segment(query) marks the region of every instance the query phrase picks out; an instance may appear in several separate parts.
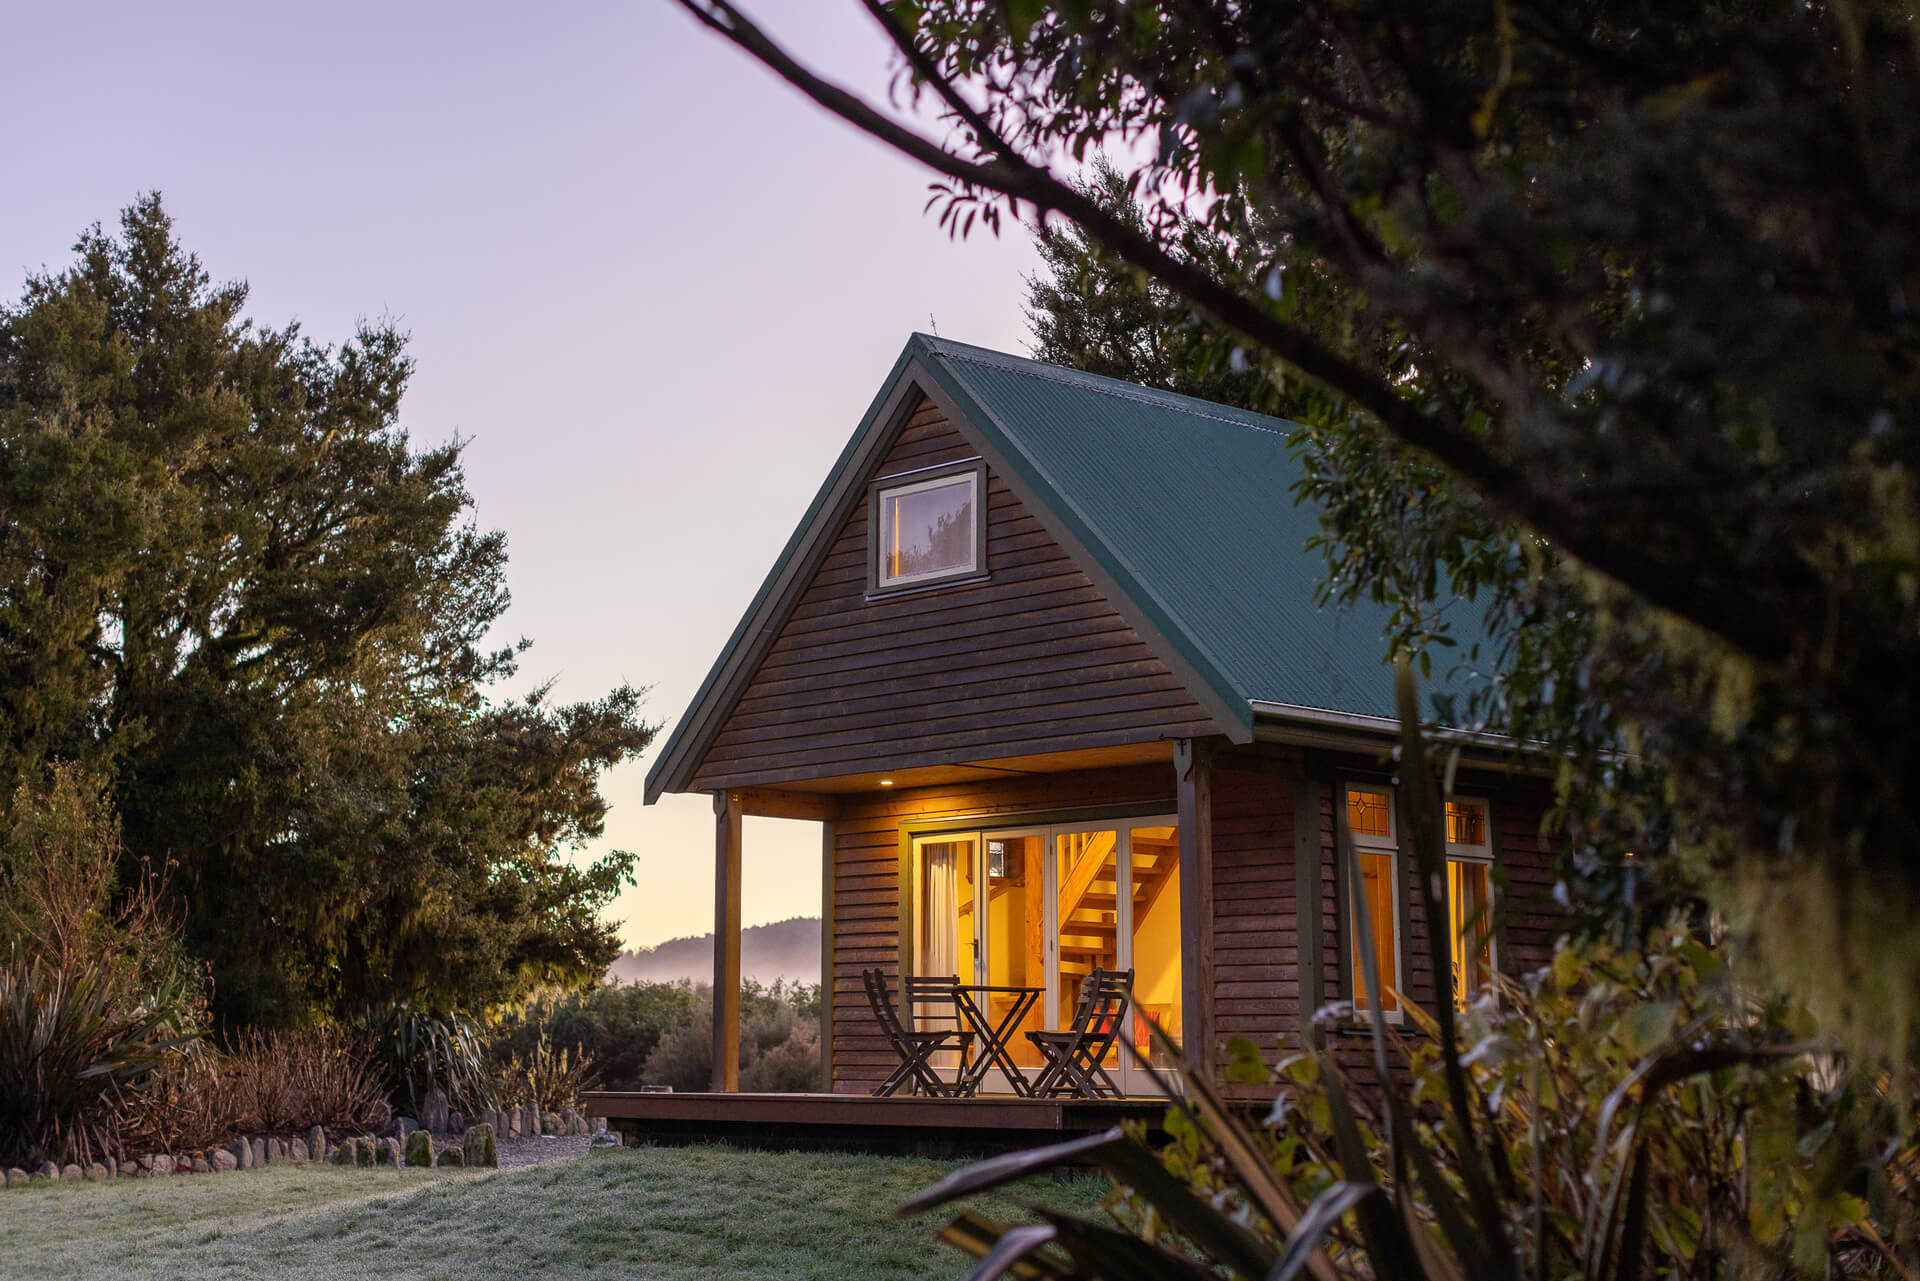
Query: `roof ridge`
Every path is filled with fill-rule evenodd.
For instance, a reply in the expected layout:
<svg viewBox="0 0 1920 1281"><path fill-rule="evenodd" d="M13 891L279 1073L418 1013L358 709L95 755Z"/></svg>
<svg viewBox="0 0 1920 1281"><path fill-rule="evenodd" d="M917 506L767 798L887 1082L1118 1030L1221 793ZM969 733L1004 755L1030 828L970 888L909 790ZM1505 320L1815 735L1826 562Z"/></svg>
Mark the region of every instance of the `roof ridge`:
<svg viewBox="0 0 1920 1281"><path fill-rule="evenodd" d="M937 353L944 359L995 368L1068 387L1217 421L1290 440L1293 433L1226 414L1263 418L1272 417L1161 389L1151 388L1053 364L938 339L943 349ZM1203 406L1225 411L1225 413L1209 412ZM1182 403L1168 405L1168 398Z"/></svg>

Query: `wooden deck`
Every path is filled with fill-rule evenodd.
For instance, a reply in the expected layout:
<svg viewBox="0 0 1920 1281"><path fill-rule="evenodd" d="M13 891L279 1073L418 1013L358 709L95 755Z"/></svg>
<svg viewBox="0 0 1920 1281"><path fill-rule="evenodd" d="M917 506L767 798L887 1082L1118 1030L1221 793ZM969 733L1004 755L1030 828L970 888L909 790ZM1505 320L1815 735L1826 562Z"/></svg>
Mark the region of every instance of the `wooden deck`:
<svg viewBox="0 0 1920 1281"><path fill-rule="evenodd" d="M602 1117L630 1143L674 1144L724 1142L763 1148L832 1150L939 1156L970 1156L1036 1146L1105 1129L1125 1120L1141 1121L1157 1132L1168 1104L1152 1098L1113 1100L1037 1100L1008 1097L945 1099L838 1094L662 1093L598 1091L585 1094L582 1105L588 1114Z"/></svg>

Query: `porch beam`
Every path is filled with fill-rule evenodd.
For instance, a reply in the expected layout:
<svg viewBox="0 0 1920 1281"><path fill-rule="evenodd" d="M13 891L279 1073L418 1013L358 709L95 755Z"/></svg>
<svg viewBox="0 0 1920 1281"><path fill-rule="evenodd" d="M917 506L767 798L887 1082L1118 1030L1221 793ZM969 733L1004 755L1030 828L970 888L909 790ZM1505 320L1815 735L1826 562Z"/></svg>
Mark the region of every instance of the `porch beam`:
<svg viewBox="0 0 1920 1281"><path fill-rule="evenodd" d="M741 859L743 811L738 794L723 790L713 793L716 825L714 958L711 1090L715 1092L737 1093L739 1086L741 947Z"/></svg>
<svg viewBox="0 0 1920 1281"><path fill-rule="evenodd" d="M1214 961L1214 915L1212 841L1212 743L1207 740L1181 739L1175 741L1176 799L1178 828L1181 929L1183 944L1182 987L1183 1048L1190 1063L1210 1080L1215 1078L1217 1057L1213 1027Z"/></svg>
<svg viewBox="0 0 1920 1281"><path fill-rule="evenodd" d="M833 794L751 787L729 789L729 794L735 798L744 816L829 822L839 817L841 799Z"/></svg>

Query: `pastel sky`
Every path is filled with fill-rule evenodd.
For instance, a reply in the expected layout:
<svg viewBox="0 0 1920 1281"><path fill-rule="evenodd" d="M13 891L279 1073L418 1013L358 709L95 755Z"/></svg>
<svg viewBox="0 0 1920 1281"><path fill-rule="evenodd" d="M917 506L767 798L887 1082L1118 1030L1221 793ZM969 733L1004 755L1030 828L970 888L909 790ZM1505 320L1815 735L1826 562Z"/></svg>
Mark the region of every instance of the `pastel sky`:
<svg viewBox="0 0 1920 1281"><path fill-rule="evenodd" d="M0 7L0 113L12 123L0 148L0 290L14 298L27 271L66 266L76 234L153 188L161 190L181 236L217 279L247 279L255 318L337 342L362 318L389 314L411 331L418 368L404 418L422 444L462 434L479 521L509 534L514 603L503 630L534 639L520 687L553 677L560 698L594 698L622 681L650 686L649 718L677 718L912 330L1024 351L1023 279L1037 264L1024 232L954 244L923 211L927 175L819 112L663 0L570 4L12 4ZM613 810L604 845L639 854L639 882L613 908L630 945L711 928L712 816L703 796L640 804L645 760L604 779ZM818 66L877 96L890 82L885 49L855 0L755 0L749 8ZM817 827L751 819L744 858L744 919L751 924L819 910Z"/></svg>

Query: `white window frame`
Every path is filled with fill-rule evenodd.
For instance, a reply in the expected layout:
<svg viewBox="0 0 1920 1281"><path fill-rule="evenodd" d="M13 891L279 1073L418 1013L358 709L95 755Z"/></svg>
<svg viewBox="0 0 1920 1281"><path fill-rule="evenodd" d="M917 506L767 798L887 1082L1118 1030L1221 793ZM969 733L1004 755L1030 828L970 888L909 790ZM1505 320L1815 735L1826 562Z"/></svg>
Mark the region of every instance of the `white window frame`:
<svg viewBox="0 0 1920 1281"><path fill-rule="evenodd" d="M1404 995L1402 936L1403 927L1400 898L1402 872L1396 788L1392 784L1352 780L1345 783L1341 791L1339 821L1346 830L1355 850L1389 855L1388 893L1391 903L1393 930L1391 953L1394 971L1391 982L1382 974L1380 984ZM1359 899L1358 867L1343 870L1349 882L1345 893L1346 955L1343 959L1348 969L1347 996L1354 1003L1356 1017L1371 1018L1371 1010L1358 1007L1358 986L1365 976L1353 966L1358 945ZM1387 801L1388 834L1384 836L1355 832L1348 820L1351 796L1356 790L1382 795ZM1404 1012L1397 1008L1380 1011L1386 1021L1398 1023L1404 1018ZM1378 992L1372 999L1378 1004Z"/></svg>
<svg viewBox="0 0 1920 1281"><path fill-rule="evenodd" d="M870 595L887 594L982 576L985 572L986 493L985 466L977 459L877 479L872 483L869 510L870 549L868 590ZM885 518L887 500L951 486L963 484L970 488L973 519L968 523L969 555L965 565L898 576L886 575L887 545Z"/></svg>
<svg viewBox="0 0 1920 1281"><path fill-rule="evenodd" d="M1490 801L1482 797L1458 795L1448 795L1443 803L1478 806L1482 811L1485 841L1480 844L1453 841L1449 836L1445 843L1445 859L1449 862L1455 861L1482 864L1488 868L1488 919L1485 923L1488 939L1488 964L1492 973L1499 973L1498 941L1492 918L1497 910L1498 889L1491 871L1495 862L1493 846L1493 815ZM1446 904L1450 929L1453 910L1450 902ZM1467 994L1456 993L1456 999L1474 999ZM1449 938L1449 956L1454 941Z"/></svg>

